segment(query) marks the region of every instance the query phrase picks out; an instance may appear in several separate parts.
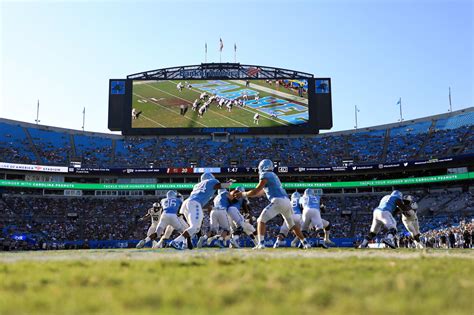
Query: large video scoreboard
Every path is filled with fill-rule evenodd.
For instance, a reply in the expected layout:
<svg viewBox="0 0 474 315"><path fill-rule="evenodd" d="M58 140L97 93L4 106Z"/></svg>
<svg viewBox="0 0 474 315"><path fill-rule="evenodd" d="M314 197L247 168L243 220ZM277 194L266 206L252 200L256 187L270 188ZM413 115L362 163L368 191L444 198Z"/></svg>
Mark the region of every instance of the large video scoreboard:
<svg viewBox="0 0 474 315"><path fill-rule="evenodd" d="M156 135L205 134L216 132L228 132L236 134L315 134L321 129L330 129L332 125L331 82L330 78L313 78L309 75L287 70L266 67L262 69L256 66L242 66L238 64L204 64L192 69L181 67L175 72L163 68L168 71L147 73L130 76L126 79L112 79L109 83L109 130L120 131L125 135Z"/></svg>

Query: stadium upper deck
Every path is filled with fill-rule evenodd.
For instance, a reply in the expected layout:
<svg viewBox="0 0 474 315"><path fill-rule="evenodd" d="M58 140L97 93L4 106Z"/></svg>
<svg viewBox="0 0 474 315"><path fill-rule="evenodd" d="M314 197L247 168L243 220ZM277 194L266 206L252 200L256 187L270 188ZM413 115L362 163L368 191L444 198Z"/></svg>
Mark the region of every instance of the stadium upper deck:
<svg viewBox="0 0 474 315"><path fill-rule="evenodd" d="M357 163L382 163L412 160L420 158L436 158L474 153L474 106L460 111L403 122L360 129L328 133L311 136L231 136L226 142L212 141L209 136L189 137L132 137L43 126L5 119L0 119L0 162L51 165L69 165L70 161L81 161L83 167L147 167L149 162L153 162L155 167L186 167L194 163L198 166L227 166L231 165L244 166L255 165L261 159L269 156L287 166L334 166L341 165L343 160L349 159Z"/></svg>

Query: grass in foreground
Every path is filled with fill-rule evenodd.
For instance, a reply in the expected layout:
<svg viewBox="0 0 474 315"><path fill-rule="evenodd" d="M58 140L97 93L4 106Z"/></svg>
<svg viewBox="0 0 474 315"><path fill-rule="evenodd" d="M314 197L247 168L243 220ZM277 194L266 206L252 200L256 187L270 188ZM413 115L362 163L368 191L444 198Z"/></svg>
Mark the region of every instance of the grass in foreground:
<svg viewBox="0 0 474 315"><path fill-rule="evenodd" d="M325 258L300 258L269 255L253 255L248 251L241 251L244 255L228 254L224 250L208 256L185 256L173 254L166 257L166 251L149 254L157 256L156 260L133 260L133 251L130 259L125 255L116 260L103 260L23 261L0 263L0 314L184 314L431 314L473 314L474 269L472 257L432 257L428 256L408 257L338 257L339 250L334 250L334 257ZM270 253L292 251L277 250ZM96 257L101 252L95 251Z"/></svg>

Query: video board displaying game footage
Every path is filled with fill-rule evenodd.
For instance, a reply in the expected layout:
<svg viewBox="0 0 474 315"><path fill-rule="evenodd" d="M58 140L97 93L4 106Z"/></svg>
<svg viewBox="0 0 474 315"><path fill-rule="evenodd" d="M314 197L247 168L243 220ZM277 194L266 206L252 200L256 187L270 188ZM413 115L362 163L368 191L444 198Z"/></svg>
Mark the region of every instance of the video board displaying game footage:
<svg viewBox="0 0 474 315"><path fill-rule="evenodd" d="M131 129L157 129L176 130L186 128L198 128L202 130L213 130L217 128L231 128L250 129L259 128L298 129L302 130L310 124L312 111L308 95L309 88L307 79L295 80L204 80L132 80L132 101L129 114L131 118L130 123Z"/></svg>

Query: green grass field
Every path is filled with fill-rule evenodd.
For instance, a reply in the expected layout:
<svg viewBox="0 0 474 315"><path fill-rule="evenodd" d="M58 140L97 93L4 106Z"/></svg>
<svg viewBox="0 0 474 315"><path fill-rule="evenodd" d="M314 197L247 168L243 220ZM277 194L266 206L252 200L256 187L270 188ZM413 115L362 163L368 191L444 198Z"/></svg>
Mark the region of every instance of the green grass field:
<svg viewBox="0 0 474 315"><path fill-rule="evenodd" d="M197 88L184 89L180 92L176 87L179 81L170 80L157 82L153 81L142 81L134 82L132 107L142 112L137 120L132 120L132 128L196 128L235 127L239 128L256 127L265 127L286 126L291 124L279 118L271 118L269 114L259 112L261 117L258 125L253 124L253 117L257 111L249 107L243 108L235 106L230 113L226 111L225 107L222 109L218 109L216 103L211 104L209 109L202 118L198 117L197 111L192 111L191 106L195 99L197 99L202 91ZM260 99L266 96L273 96L296 103L307 107L307 103L295 101L290 97L297 97L288 94L287 98L276 94L260 90L254 82L254 88L249 88L259 92ZM238 84L239 88L225 92L231 92L245 88L244 81L234 82L225 81L237 86ZM180 115L180 105L189 105L188 111L185 116ZM197 80L188 82L192 84L207 82L202 80ZM289 115L299 113L296 110L291 110L285 113ZM275 93L282 93L284 92L275 90ZM276 88L269 85L265 88ZM261 85L265 85L264 80Z"/></svg>
<svg viewBox="0 0 474 315"><path fill-rule="evenodd" d="M474 314L474 253L470 250L439 250L419 252L412 250L392 250L315 249L304 251L293 249L272 249L256 252L249 249L231 250L198 250L190 251L125 249L121 250L96 250L0 253L0 314L249 314L448 314Z"/></svg>

